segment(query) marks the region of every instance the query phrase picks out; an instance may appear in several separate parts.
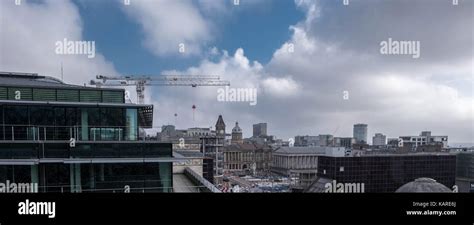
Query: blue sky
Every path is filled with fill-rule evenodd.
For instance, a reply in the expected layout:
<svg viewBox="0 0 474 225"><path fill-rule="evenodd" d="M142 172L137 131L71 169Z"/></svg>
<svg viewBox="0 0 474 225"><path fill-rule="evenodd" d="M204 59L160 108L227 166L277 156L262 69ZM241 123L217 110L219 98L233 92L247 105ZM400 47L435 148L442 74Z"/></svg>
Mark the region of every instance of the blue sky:
<svg viewBox="0 0 474 225"><path fill-rule="evenodd" d="M0 0L0 70L38 73L61 78L61 64L64 64L64 82L85 85L98 74L111 75L140 75L169 73L218 75L231 82L232 88L258 89L258 103L252 106L245 102L218 101L218 90L214 87L149 87L146 91L146 103L154 105L154 127L173 123L179 128L214 126L217 116L222 114L230 130L237 120L245 138L252 135L252 123L268 122L269 133L283 139L301 135L332 134L336 136L352 136L352 124L365 123L369 125L369 143L373 133L382 133L390 137L419 134L421 130L431 130L433 135L449 135L449 142L472 142L474 135L473 9L474 1L461 1L455 6L448 0L350 0L350 5L343 5L341 0L240 0L241 6L232 6L232 0L131 0L131 5L125 7L122 0L23 0L21 5L15 5L13 0ZM91 58L81 54L65 55L55 53L55 42L65 39L80 41L95 41L97 57ZM390 38L399 41L412 41L420 43L420 57L416 59L407 54L389 55L380 52L380 44ZM186 55L177 51L179 43L186 43ZM218 50L217 54L209 54L214 46ZM192 105L198 106L193 117ZM134 88L128 87L133 99Z"/></svg>
<svg viewBox="0 0 474 225"><path fill-rule="evenodd" d="M159 74L165 70L183 70L198 63L202 58L198 56L168 56L162 57L154 55L142 45L143 32L135 21L125 15L121 9L121 5L114 1L75 0L74 2L78 7L83 24L83 35L86 40L95 40L97 50L103 54L109 61L113 62L117 71L122 74ZM243 48L247 57L252 60L265 64L269 62L273 54L292 34L289 27L304 18L304 12L297 9L293 1L269 1L264 7L254 8L232 8L232 17L216 22L219 30L217 37L211 42L206 44L208 48L213 47L233 53L239 48ZM246 4L243 0L241 4Z"/></svg>

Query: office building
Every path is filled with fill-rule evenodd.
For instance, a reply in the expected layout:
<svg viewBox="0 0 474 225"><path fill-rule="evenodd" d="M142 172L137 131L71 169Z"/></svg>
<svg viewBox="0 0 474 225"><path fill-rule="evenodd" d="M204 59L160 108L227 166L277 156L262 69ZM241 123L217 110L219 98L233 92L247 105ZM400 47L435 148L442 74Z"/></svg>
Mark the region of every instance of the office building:
<svg viewBox="0 0 474 225"><path fill-rule="evenodd" d="M307 135L303 136L295 136L295 140L294 145L296 147L304 147L315 146L319 146L319 136L310 136Z"/></svg>
<svg viewBox="0 0 474 225"><path fill-rule="evenodd" d="M367 144L368 126L367 124L355 124L353 130L353 136L355 139L357 144Z"/></svg>
<svg viewBox="0 0 474 225"><path fill-rule="evenodd" d="M267 123L260 123L258 124L254 124L253 127L253 136L254 138L267 136Z"/></svg>
<svg viewBox="0 0 474 225"><path fill-rule="evenodd" d="M437 143L441 143L442 144L442 148L447 148L448 146L448 136L432 136L430 131L422 131L420 135L416 136L400 136L400 137L403 141L403 145L407 145L406 144L411 146L413 151L415 151L418 146Z"/></svg>
<svg viewBox="0 0 474 225"><path fill-rule="evenodd" d="M172 144L146 141L140 136L141 130L152 127L153 117L153 105L125 104L124 89L115 89L95 88L66 84L54 78L34 74L0 73L0 182L12 181L26 183L37 183L41 192L123 192L126 186L132 192L171 192L173 180L172 175Z"/></svg>
<svg viewBox="0 0 474 225"><path fill-rule="evenodd" d="M324 192L324 182L330 183L336 181L337 183L350 184L364 184L365 188L365 192L380 193L392 193L402 186L419 178L429 178L433 179L451 189L455 185L456 171L456 155L445 153L412 153L410 154L383 154L365 155L346 157L340 157L322 156L318 157L317 177L306 191L309 192ZM325 181L321 183L320 179Z"/></svg>
<svg viewBox="0 0 474 225"><path fill-rule="evenodd" d="M386 136L380 133L376 133L373 138L372 141L372 145L377 146L381 146L386 145Z"/></svg>
<svg viewBox="0 0 474 225"><path fill-rule="evenodd" d="M354 144L356 143L355 139L351 137L334 137L334 147L345 147L347 149L351 149L353 145Z"/></svg>
<svg viewBox="0 0 474 225"><path fill-rule="evenodd" d="M324 135L319 135L318 138L319 136L319 140L318 142L319 146L332 146L333 144L334 139L333 135L326 134Z"/></svg>
<svg viewBox="0 0 474 225"><path fill-rule="evenodd" d="M398 138L388 138L387 141L387 145L392 148L397 148L399 144L399 142Z"/></svg>
<svg viewBox="0 0 474 225"><path fill-rule="evenodd" d="M186 135L189 137L196 137L209 136L213 134L211 128L191 128L187 129Z"/></svg>
<svg viewBox="0 0 474 225"><path fill-rule="evenodd" d="M469 151L465 152L462 152L457 154L457 165L456 184L459 188L459 192L467 192L474 193L474 151Z"/></svg>

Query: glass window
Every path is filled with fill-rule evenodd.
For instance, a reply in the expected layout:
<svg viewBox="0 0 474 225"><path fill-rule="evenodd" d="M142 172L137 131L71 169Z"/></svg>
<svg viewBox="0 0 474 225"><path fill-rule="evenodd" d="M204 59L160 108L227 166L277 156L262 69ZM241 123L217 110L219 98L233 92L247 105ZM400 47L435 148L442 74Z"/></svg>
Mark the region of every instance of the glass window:
<svg viewBox="0 0 474 225"><path fill-rule="evenodd" d="M133 141L137 140L138 138L138 132L137 109L126 109L126 140Z"/></svg>
<svg viewBox="0 0 474 225"><path fill-rule="evenodd" d="M66 113L65 108L56 107L58 108L54 108L55 118L55 125L58 126L66 126Z"/></svg>
<svg viewBox="0 0 474 225"><path fill-rule="evenodd" d="M4 140L5 139L4 134L4 127L3 112L3 107L4 106L0 105L0 140Z"/></svg>
<svg viewBox="0 0 474 225"><path fill-rule="evenodd" d="M101 126L108 127L121 127L125 126L124 120L123 109L119 108L102 108L100 109L101 113Z"/></svg>
<svg viewBox="0 0 474 225"><path fill-rule="evenodd" d="M30 124L33 125L38 126L36 125L41 125L46 126L44 125L53 126L55 121L54 117L54 113L53 108L49 107L42 107L30 106Z"/></svg>
<svg viewBox="0 0 474 225"><path fill-rule="evenodd" d="M28 116L28 107L24 106L5 106L4 111L4 116L6 123L5 129L5 133L6 139L11 140L27 140L28 135L27 131L27 127L29 123Z"/></svg>
<svg viewBox="0 0 474 225"><path fill-rule="evenodd" d="M70 131L70 127L67 127L66 120L66 109L61 107L56 107L58 108L54 108L55 120L55 126L56 126L54 130L54 139L57 140L69 140L70 137L71 139L72 131L71 129Z"/></svg>
<svg viewBox="0 0 474 225"><path fill-rule="evenodd" d="M91 126L100 126L101 122L100 121L100 109L98 108L89 108L85 110L88 112L88 124Z"/></svg>
<svg viewBox="0 0 474 225"><path fill-rule="evenodd" d="M55 119L54 110L52 107L46 107L30 106L29 108L30 120L30 125L34 126L29 128L29 130L27 131L29 139L33 139L38 138L42 140L46 139L47 140L54 140L54 136L55 132L54 123Z"/></svg>
<svg viewBox="0 0 474 225"><path fill-rule="evenodd" d="M172 187L171 176L171 163L125 163L121 164L81 164L81 184L84 191L109 192L123 192L127 186L130 188L130 192L161 192L170 191Z"/></svg>
<svg viewBox="0 0 474 225"><path fill-rule="evenodd" d="M0 143L0 149L3 151L0 151L0 158L3 159L31 159L38 158L39 144L33 143Z"/></svg>
<svg viewBox="0 0 474 225"><path fill-rule="evenodd" d="M65 111L65 122L66 126L76 126L80 124L78 120L77 109L78 108L66 108Z"/></svg>
<svg viewBox="0 0 474 225"><path fill-rule="evenodd" d="M40 192L70 192L70 181L71 177L70 174L71 168L70 170L70 165L61 163L48 163L39 165L40 169Z"/></svg>
<svg viewBox="0 0 474 225"><path fill-rule="evenodd" d="M96 140L97 135L101 133L97 130L97 126L100 126L100 112L98 108L81 108L79 118L80 116L80 140Z"/></svg>
<svg viewBox="0 0 474 225"><path fill-rule="evenodd" d="M8 121L7 124L12 125L27 125L29 124L28 117L28 108L25 106L5 106L5 121Z"/></svg>
<svg viewBox="0 0 474 225"><path fill-rule="evenodd" d="M124 130L125 123L124 110L120 108L100 108L101 116L101 123L100 136L100 140L123 140L125 135Z"/></svg>
<svg viewBox="0 0 474 225"><path fill-rule="evenodd" d="M70 156L69 144L67 143L46 143L48 144L44 144L44 150L41 156L45 158L69 158Z"/></svg>

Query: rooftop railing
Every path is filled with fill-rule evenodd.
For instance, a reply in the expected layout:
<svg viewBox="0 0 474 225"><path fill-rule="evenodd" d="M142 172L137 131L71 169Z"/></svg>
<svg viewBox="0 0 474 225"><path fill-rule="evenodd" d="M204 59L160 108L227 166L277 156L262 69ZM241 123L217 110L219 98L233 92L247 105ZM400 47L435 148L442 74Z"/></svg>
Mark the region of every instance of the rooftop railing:
<svg viewBox="0 0 474 225"><path fill-rule="evenodd" d="M22 140L29 141L70 141L74 138L74 141L137 141L144 138L139 136L139 128L134 128L122 126L121 127L107 126L42 126L20 125L2 125L0 128L0 141L18 141Z"/></svg>
<svg viewBox="0 0 474 225"><path fill-rule="evenodd" d="M206 187L207 190L214 193L221 193L221 191L211 183L198 174L188 167L184 170L185 175L186 175L199 184L201 184Z"/></svg>

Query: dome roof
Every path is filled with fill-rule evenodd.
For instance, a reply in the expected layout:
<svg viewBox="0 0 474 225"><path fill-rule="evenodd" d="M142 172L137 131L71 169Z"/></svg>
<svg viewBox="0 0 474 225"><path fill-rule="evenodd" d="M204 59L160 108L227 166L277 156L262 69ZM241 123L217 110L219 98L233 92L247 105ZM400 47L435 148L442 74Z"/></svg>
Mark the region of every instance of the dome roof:
<svg viewBox="0 0 474 225"><path fill-rule="evenodd" d="M413 181L403 185L395 191L398 193L402 193L429 192L441 193L439 192L453 192L449 188L433 179L429 178L419 178L414 181Z"/></svg>
<svg viewBox="0 0 474 225"><path fill-rule="evenodd" d="M232 129L232 133L242 133L242 130L239 126L237 121L236 124L234 128Z"/></svg>

